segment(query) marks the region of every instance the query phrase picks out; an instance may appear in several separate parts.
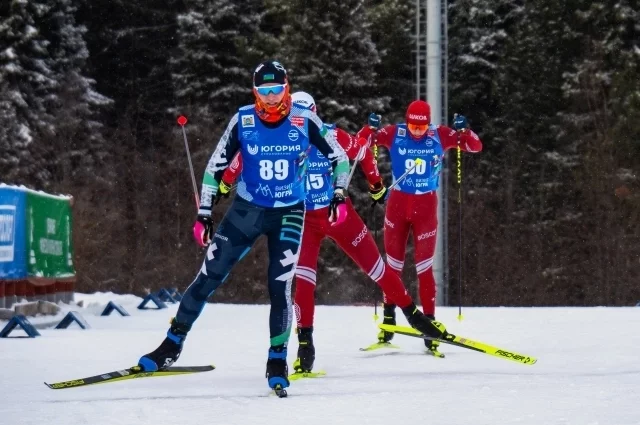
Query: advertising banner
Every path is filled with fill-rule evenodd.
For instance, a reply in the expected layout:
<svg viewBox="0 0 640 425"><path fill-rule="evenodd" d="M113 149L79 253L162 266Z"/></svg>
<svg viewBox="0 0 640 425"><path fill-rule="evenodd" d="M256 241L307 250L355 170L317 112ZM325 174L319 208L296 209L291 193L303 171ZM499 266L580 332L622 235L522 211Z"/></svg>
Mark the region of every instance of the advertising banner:
<svg viewBox="0 0 640 425"><path fill-rule="evenodd" d="M26 192L8 186L0 185L0 280L7 279L5 280L22 279L27 277L26 221L25 222L26 200Z"/></svg>
<svg viewBox="0 0 640 425"><path fill-rule="evenodd" d="M27 269L29 277L58 278L69 278L74 276L73 253L71 233L71 207L69 198L49 196L31 191L27 194L27 209L26 213L27 243L29 256Z"/></svg>

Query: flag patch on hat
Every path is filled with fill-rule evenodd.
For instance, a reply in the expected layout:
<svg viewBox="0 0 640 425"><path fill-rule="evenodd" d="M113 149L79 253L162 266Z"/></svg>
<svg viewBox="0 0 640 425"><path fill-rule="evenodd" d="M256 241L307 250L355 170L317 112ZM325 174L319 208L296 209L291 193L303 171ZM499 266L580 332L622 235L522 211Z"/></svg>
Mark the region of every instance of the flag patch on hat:
<svg viewBox="0 0 640 425"><path fill-rule="evenodd" d="M263 76L263 80L266 81L270 80L274 80L275 78L274 74L266 74Z"/></svg>

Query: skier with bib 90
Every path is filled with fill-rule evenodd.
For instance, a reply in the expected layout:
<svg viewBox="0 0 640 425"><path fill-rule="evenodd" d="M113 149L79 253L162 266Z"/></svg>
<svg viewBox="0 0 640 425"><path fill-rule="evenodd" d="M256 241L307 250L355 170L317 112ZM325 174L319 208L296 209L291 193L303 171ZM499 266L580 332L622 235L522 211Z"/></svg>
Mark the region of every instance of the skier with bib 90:
<svg viewBox="0 0 640 425"><path fill-rule="evenodd" d="M305 227L300 250L300 257L295 274L296 278L295 302L298 315L298 338L299 342L298 357L294 363L296 373L308 373L312 371L315 358L315 349L312 338L314 318L316 277L317 263L321 244L325 237L332 239L373 280L378 283L388 298L401 308L411 326L420 331L431 336L440 337L446 332L443 325L431 321L418 310L406 290L399 276L387 268L373 239L366 226L355 210L349 198L346 204L348 213L345 221L340 224L332 224L327 220L330 203L334 190L330 182L332 171L329 162L321 151L311 147L309 154L309 161L306 203ZM324 125L334 133L338 142L345 150L350 159L358 159L368 181L371 197L375 200L382 199L386 192L377 168L376 162L364 139L359 139L332 125ZM231 185L243 166L244 152L234 158L232 166L225 171L220 186L222 195L229 193ZM302 105L316 112L316 105L313 97L303 91L292 94L294 105Z"/></svg>
<svg viewBox="0 0 640 425"><path fill-rule="evenodd" d="M343 190L348 177L348 160L343 150L335 141L316 114L308 109L292 108L286 69L279 62L264 62L257 67L253 76L255 103L240 108L229 123L209 161L203 178L201 200L193 236L201 246L208 246L206 257L200 271L185 293L165 339L156 350L141 357L138 365L147 372L170 366L179 358L186 337L209 297L226 279L234 266L249 250L258 237L264 234L268 239L269 263L267 277L271 308L269 320L270 340L266 370L267 384L281 396L286 396L285 388L289 386L286 356L292 321L291 286L298 257L304 222L306 186L305 170L307 162L306 153L310 145L314 146L328 159L333 172L333 194L329 202L330 220L338 224L346 219L346 208ZM215 233L211 213L213 196L217 193L222 176L236 152L241 152L246 164L240 176L237 195Z"/></svg>
<svg viewBox="0 0 640 425"><path fill-rule="evenodd" d="M400 276L404 265L405 252L409 231L413 229L416 268L419 282L419 294L425 315L435 321L435 307L436 287L432 269L436 243L437 221L437 191L443 156L447 150L458 147L465 152L478 152L482 150L482 144L478 136L469 129L466 118L460 115L454 119L454 129L444 126L431 124L431 112L429 104L418 99L410 104L406 112L405 123L385 126L377 132L368 125L359 131L358 137L370 137L374 146L383 146L389 150L394 181L411 168L415 167L391 192L388 197L384 226L384 242L388 265ZM383 324L395 325L395 304L385 297ZM424 340L429 353L439 356L437 341ZM392 333L381 331L378 336L379 342L389 342L393 336ZM380 117L371 113L370 122L379 123Z"/></svg>

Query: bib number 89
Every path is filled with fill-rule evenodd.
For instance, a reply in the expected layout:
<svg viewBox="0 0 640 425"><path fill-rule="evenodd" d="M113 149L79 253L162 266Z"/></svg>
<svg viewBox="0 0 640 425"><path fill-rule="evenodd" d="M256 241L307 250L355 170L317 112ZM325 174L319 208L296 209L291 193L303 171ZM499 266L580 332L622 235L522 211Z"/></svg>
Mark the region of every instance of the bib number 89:
<svg viewBox="0 0 640 425"><path fill-rule="evenodd" d="M259 162L260 168L260 177L264 180L270 180L274 178L274 176L276 180L283 180L287 178L289 169L289 161L282 159L274 161L268 160L262 160Z"/></svg>

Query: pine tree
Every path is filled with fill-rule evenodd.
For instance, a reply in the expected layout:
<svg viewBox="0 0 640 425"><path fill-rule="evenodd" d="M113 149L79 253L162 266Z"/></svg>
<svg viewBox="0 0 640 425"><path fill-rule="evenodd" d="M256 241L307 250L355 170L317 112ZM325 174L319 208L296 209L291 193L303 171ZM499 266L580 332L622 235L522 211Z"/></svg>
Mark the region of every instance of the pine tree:
<svg viewBox="0 0 640 425"><path fill-rule="evenodd" d="M484 150L477 160L468 160L463 168L465 193L465 227L483 229L466 236L464 251L479 253L466 259L463 269L476 274L474 288L485 299L499 299L506 296L525 302L525 289L542 281L553 282L552 273L542 276L549 270L557 271L554 261L559 257L549 255L555 245L553 224L565 191L562 164L557 163L559 121L557 115L564 105L561 88L563 76L575 54L575 36L566 28L573 2L561 4L552 0L539 0L532 2L493 0L473 0L453 3L450 15L456 24L449 29L455 36L450 39L450 83L453 94L451 104L471 118L472 127L479 131L484 143ZM496 292L494 281L515 280L508 295L502 287ZM503 266L494 267L497 263L491 259L494 255L501 255ZM526 253L518 248L525 245L532 248ZM450 217L450 223L458 223L457 217Z"/></svg>
<svg viewBox="0 0 640 425"><path fill-rule="evenodd" d="M112 99L114 103L105 122L111 128L131 127L131 135L135 140L136 149L145 149L157 142L166 129L162 124L174 126L173 116L169 120L168 111L175 105L174 93L169 64L170 57L177 44L175 16L182 11L182 0L83 0L78 3L77 22L87 28L85 38L89 52L89 73L97 82L96 87L98 92Z"/></svg>
<svg viewBox="0 0 640 425"><path fill-rule="evenodd" d="M46 150L39 141L43 137L52 135L54 131L54 122L49 105L59 86L50 65L47 47L49 42L41 37L36 21L48 10L46 6L32 1L15 0L0 4L0 39L4 40L6 46L0 53L0 101L3 105L0 109L0 127L6 127L0 145L2 149L2 157L6 151L8 160L1 160L11 167L7 174L12 178L14 183L28 184L40 187L45 186L50 177L49 165L46 160Z"/></svg>
<svg viewBox="0 0 640 425"><path fill-rule="evenodd" d="M248 0L243 1L219 0L212 1L202 0L190 0L186 2L187 11L177 17L179 28L178 32L179 42L177 52L172 59L173 79L175 84L178 109L190 113L197 119L193 122L209 121L222 124L229 118L231 111L241 105L248 103L251 99L251 81L252 71L258 63L253 63L260 54L251 50L255 48L252 42L257 33L260 19L260 11L251 6L256 2ZM255 59L249 62L249 58Z"/></svg>
<svg viewBox="0 0 640 425"><path fill-rule="evenodd" d="M507 20L507 15L514 13L505 3L510 2L499 0L454 0L449 2L448 16L449 20L449 58L448 69L449 93L451 110L465 114L474 124L474 129L481 133L492 117L497 115L497 100L494 93L495 87L494 79L500 74L499 64L504 52L505 45L512 36L510 27L513 19Z"/></svg>
<svg viewBox="0 0 640 425"><path fill-rule="evenodd" d="M337 2L326 0L297 0L292 3L291 13L296 19L291 19L285 27L283 41L283 64L290 72L293 90L303 90L312 94L317 102L320 114L328 122L335 122L344 129L355 131L365 122L370 111L381 111L387 107L388 101L378 90L378 78L375 67L381 62L376 47L371 39L370 30L364 11L364 0L348 0Z"/></svg>
<svg viewBox="0 0 640 425"><path fill-rule="evenodd" d="M389 99L389 105L388 110L376 112L383 113L386 122L395 122L402 119L407 106L414 97L414 77L412 65L414 55L415 43L413 36L414 31L415 1L409 0L383 0L371 2L367 10L367 18L371 25L372 40L376 46L380 56L380 61L376 68L379 82L377 86L379 94Z"/></svg>
<svg viewBox="0 0 640 425"><path fill-rule="evenodd" d="M566 196L577 215L563 230L574 254L567 261L567 272L572 277L571 294L584 302L613 303L626 302L620 294L626 277L634 273L634 267L622 258L638 255L637 233L640 226L635 218L639 203L636 197L626 197L639 187L637 173L640 168L637 159L640 152L637 142L640 132L637 122L640 117L640 84L638 77L640 65L637 22L640 3L634 0L604 0L595 2L581 1L575 9L574 27L580 34L580 58L565 75L564 94L571 107L561 115L566 129L562 135L567 155L571 157L572 172L568 177L570 188ZM589 284L591 278L598 282L597 286ZM585 234L594 235L586 240Z"/></svg>
<svg viewBox="0 0 640 425"><path fill-rule="evenodd" d="M95 172L96 165L102 163L108 154L108 149L102 133L103 125L99 120L100 111L112 101L94 90L95 81L86 77L87 61L89 55L84 37L87 28L76 23L75 14L77 9L71 0L55 0L47 2L48 6L47 12L36 21L41 34L48 42L49 64L59 85L55 98L50 101L51 107L55 112L55 134L52 143L55 148L55 160L58 165L59 178L71 176L82 170L85 174Z"/></svg>

